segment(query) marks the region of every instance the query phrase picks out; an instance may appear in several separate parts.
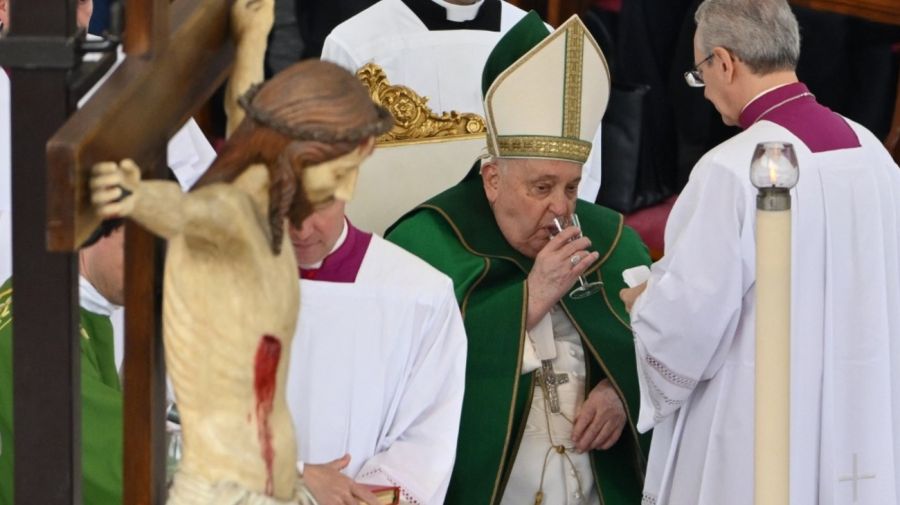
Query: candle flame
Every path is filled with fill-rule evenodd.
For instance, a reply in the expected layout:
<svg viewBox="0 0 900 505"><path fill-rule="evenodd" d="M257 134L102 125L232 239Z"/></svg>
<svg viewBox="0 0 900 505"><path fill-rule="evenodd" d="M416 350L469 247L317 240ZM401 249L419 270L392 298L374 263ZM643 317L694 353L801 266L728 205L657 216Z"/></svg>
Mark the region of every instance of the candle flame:
<svg viewBox="0 0 900 505"><path fill-rule="evenodd" d="M778 179L777 168L777 163L774 162L774 160L769 160L769 174L771 185L775 186Z"/></svg>

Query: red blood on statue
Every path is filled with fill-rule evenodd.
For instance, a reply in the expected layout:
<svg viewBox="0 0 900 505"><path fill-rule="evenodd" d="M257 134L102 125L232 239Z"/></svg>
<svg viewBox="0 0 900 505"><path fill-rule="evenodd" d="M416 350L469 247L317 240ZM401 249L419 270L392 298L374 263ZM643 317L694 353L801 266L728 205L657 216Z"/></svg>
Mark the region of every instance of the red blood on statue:
<svg viewBox="0 0 900 505"><path fill-rule="evenodd" d="M255 357L255 371L254 386L256 397L256 409L259 439L263 458L267 468L266 494L272 496L274 491L273 486L273 471L274 449L272 445L272 434L269 417L273 409L273 401L275 392L277 371L281 353L281 341L275 337L265 334L260 340Z"/></svg>

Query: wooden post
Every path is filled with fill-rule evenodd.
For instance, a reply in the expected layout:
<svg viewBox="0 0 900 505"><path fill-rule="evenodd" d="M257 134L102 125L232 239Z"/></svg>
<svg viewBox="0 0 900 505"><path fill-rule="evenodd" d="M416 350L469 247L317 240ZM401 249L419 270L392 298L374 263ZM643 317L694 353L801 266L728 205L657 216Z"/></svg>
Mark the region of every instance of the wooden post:
<svg viewBox="0 0 900 505"><path fill-rule="evenodd" d="M13 392L15 444L14 502L24 504L69 505L81 503L81 469L80 364L77 260L74 252L47 252L44 226L47 178L45 152L45 141L63 123L74 107L66 79L73 52L66 49L66 40L75 33L75 0L29 0L11 2L11 33L7 42L21 46L2 49L22 53L34 50L43 59L41 68L30 68L20 62L5 65L11 70L13 249Z"/></svg>

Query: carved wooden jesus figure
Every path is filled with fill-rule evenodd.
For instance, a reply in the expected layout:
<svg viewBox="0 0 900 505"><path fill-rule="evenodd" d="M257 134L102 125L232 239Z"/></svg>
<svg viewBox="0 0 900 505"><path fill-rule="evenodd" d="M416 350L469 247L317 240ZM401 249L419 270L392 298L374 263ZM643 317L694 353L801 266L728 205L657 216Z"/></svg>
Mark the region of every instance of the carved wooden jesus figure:
<svg viewBox="0 0 900 505"><path fill-rule="evenodd" d="M102 217L128 216L168 241L164 278L163 318L166 359L182 421L184 452L168 503L305 503L295 467L296 446L284 388L299 303L297 265L285 229L289 222L298 227L317 205L350 197L359 163L370 154L374 137L391 128L390 114L372 103L363 86L349 73L332 64L308 60L288 68L263 85L252 88L240 101L247 115L222 150L218 158L190 193L184 194L173 181L140 181L140 170L130 161L95 165L91 184L93 201Z"/></svg>

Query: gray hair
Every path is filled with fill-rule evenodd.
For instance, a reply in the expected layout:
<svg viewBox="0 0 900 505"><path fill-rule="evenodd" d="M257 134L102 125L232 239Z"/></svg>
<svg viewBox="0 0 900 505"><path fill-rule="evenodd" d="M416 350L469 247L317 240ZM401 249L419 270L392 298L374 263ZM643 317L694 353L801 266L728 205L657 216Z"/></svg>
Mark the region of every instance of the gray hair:
<svg viewBox="0 0 900 505"><path fill-rule="evenodd" d="M763 75L777 71L795 69L799 58L800 48L800 35L797 21L786 0L705 0L696 11L697 33L701 51L706 55L711 54L714 47L722 47L729 50L749 67L754 74Z"/></svg>
<svg viewBox="0 0 900 505"><path fill-rule="evenodd" d="M506 158L498 156L494 156L489 154L481 158L481 168L487 165L495 165L501 173L505 174L508 170L510 158Z"/></svg>

